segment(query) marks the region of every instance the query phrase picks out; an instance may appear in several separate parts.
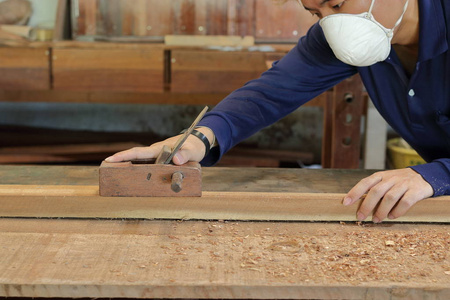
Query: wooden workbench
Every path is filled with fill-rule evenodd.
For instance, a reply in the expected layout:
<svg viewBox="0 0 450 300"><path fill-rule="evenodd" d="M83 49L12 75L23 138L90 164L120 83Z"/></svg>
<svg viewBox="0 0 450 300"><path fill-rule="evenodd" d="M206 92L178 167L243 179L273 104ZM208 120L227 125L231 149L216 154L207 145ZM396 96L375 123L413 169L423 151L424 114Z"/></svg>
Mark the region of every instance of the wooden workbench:
<svg viewBox="0 0 450 300"><path fill-rule="evenodd" d="M450 264L449 257L450 235L447 224L388 223L379 224L348 222L298 222L203 220L190 221L172 220L119 219L69 218L62 219L6 216L0 219L0 296L9 297L171 298L310 299L450 299ZM268 193L343 193L369 172L353 170L232 169L204 168L204 191L209 193L225 191L244 194L241 201L246 202L245 193L253 191ZM97 184L97 167L36 166L0 166L1 185L34 186L69 186L88 187ZM14 201L25 196L0 196L0 215L14 206ZM79 203L73 201L72 206L65 208L76 210ZM77 198L61 195L60 200ZM108 210L107 202L103 207Z"/></svg>

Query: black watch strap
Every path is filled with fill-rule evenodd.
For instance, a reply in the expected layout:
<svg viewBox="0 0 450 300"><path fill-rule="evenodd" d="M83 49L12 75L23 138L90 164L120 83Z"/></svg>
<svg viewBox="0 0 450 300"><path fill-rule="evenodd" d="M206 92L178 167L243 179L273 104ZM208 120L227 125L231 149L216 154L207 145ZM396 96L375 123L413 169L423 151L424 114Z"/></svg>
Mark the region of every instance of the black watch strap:
<svg viewBox="0 0 450 300"><path fill-rule="evenodd" d="M211 148L211 147L210 143L208 139L204 134L199 131L195 129L194 129L191 134L195 136L201 140L204 143L205 147L205 157L207 156ZM180 134L186 133L185 132L188 130L186 129L182 131L181 132Z"/></svg>

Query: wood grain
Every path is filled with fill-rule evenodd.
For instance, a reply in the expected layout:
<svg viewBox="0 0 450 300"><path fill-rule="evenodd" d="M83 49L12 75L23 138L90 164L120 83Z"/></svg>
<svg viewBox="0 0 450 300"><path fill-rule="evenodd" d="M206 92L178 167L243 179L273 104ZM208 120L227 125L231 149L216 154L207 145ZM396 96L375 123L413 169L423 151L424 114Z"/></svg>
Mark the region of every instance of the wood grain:
<svg viewBox="0 0 450 300"><path fill-rule="evenodd" d="M248 81L259 77L261 73L267 69L265 61L265 54L260 52L230 52L175 50L172 53L171 76L171 91L177 93L194 93L223 92L230 92L240 87Z"/></svg>
<svg viewBox="0 0 450 300"><path fill-rule="evenodd" d="M155 221L9 219L0 219L0 297L130 298L253 299L360 299L397 300L448 299L450 295L450 277L444 273L448 271L448 229L444 225L396 224L389 226L358 226L354 224L259 222L179 222ZM396 246L386 246L386 241L391 241Z"/></svg>
<svg viewBox="0 0 450 300"><path fill-rule="evenodd" d="M145 35L150 36L157 36L162 37L172 33L172 18L173 16L171 7L169 1L151 0L146 0L146 14L143 21L146 30ZM129 16L132 20L133 15ZM130 1L125 1L128 3Z"/></svg>
<svg viewBox="0 0 450 300"><path fill-rule="evenodd" d="M80 0L78 7L79 14L74 23L73 35L77 38L90 37L151 37L155 40L162 40L165 35L235 35L244 36L249 35L255 37L258 41L295 42L318 20L312 16L295 1L251 0L169 0L165 1L149 0L140 0L132 1L118 0L104 1L94 0L90 1Z"/></svg>
<svg viewBox="0 0 450 300"><path fill-rule="evenodd" d="M346 193L361 179L373 173L369 170L348 170L326 169L321 170L264 168L223 168L211 167L202 169L203 191L256 192L291 193ZM40 166L26 165L20 166L0 165L0 172L1 184L28 185L85 185L98 186L98 167L88 166Z"/></svg>
<svg viewBox="0 0 450 300"><path fill-rule="evenodd" d="M202 195L202 181L200 164L196 162L189 162L181 166L158 163L136 164L130 162L110 163L103 161L99 169L99 194L102 196L127 197L141 197L145 196L150 197L198 197ZM181 180L177 180L180 189L175 190L171 187L174 182L174 177L176 173L181 174ZM169 147L168 156L171 152Z"/></svg>
<svg viewBox="0 0 450 300"><path fill-rule="evenodd" d="M357 205L346 207L341 204L344 195L355 183L372 172L359 170L325 170L250 168L202 168L203 197L98 197L98 167L33 166L0 166L0 176L2 180L0 187L0 215L6 217L53 217L90 218L198 219L265 220L278 220L348 221L355 221ZM450 212L449 197L445 196L420 201L403 217L394 222L450 222ZM82 186L66 190L57 185L74 186ZM42 191L49 189L48 196Z"/></svg>
<svg viewBox="0 0 450 300"><path fill-rule="evenodd" d="M371 172L360 170L332 170L204 168L205 198L184 198L182 202L158 198L110 198L97 196L98 168L70 166L1 166L0 171L0 195L0 212L19 211L48 217L55 212L67 214L90 216L110 214L116 216L139 215L140 219L130 220L4 218L0 218L0 297L124 298L167 298L268 299L361 299L399 300L450 299L450 265L448 261L450 240L447 224L378 224L347 222L336 223L286 222L189 221L143 220L151 207L174 217L190 216L197 210L209 216L219 211L228 215L254 212L271 217L281 212L289 217L303 210L309 213L351 213L338 202L348 188ZM448 196L421 201L409 215L434 213L433 221L449 215ZM320 203L326 203L326 211L315 212ZM441 212L430 212L440 206ZM302 194L310 199L301 199Z"/></svg>
<svg viewBox="0 0 450 300"><path fill-rule="evenodd" d="M359 75L356 75L343 81L333 89L333 96L334 100L332 106L333 115L332 120L332 130L330 143L331 149L331 153L330 166L325 167L338 168L358 168L360 163L361 143L361 117L363 113L363 109L367 100L363 96L363 86Z"/></svg>
<svg viewBox="0 0 450 300"><path fill-rule="evenodd" d="M96 186L68 185L0 185L0 196L58 196L62 197L69 196L89 196L93 197L98 196L99 192L99 188Z"/></svg>
<svg viewBox="0 0 450 300"><path fill-rule="evenodd" d="M228 0L228 13L227 11L229 21L227 31L229 35L251 36L255 36L254 22L255 18L255 11L254 9L256 0Z"/></svg>
<svg viewBox="0 0 450 300"><path fill-rule="evenodd" d="M328 193L292 193L228 192L203 192L202 197L100 197L96 186L81 187L77 186L72 187L68 186L28 186L0 185L0 216L5 217L91 218L163 219L204 220L260 220L283 221L357 221L356 216L357 204L347 207L340 203L346 194ZM423 200L411 208L407 214L394 222L431 222L450 223L449 196Z"/></svg>
<svg viewBox="0 0 450 300"><path fill-rule="evenodd" d="M7 90L48 90L50 86L49 48L38 48L34 49L26 48L19 48L11 49L6 47L0 47L0 75L0 88Z"/></svg>
<svg viewBox="0 0 450 300"><path fill-rule="evenodd" d="M276 42L285 41L296 42L301 36L305 35L307 31L312 25L318 21L317 17L311 17L310 13L302 8L297 1L261 1L257 0L255 3L255 19L254 23L255 29L255 39L260 42Z"/></svg>
<svg viewBox="0 0 450 300"><path fill-rule="evenodd" d="M113 91L146 92L163 92L164 66L164 56L163 51L156 49L152 51L140 50L113 50L105 51L82 49L84 50L72 49L53 49L53 64L54 90L102 91L103 90Z"/></svg>

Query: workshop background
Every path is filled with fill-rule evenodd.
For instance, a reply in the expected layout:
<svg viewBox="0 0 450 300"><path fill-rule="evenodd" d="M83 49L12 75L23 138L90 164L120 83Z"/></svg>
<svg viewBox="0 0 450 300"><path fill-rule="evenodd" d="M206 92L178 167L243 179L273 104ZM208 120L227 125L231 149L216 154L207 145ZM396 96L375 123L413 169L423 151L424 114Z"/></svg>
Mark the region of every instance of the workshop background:
<svg viewBox="0 0 450 300"><path fill-rule="evenodd" d="M3 0L0 5L0 163L15 164L31 163L60 164L98 164L109 154L137 145L147 145L171 136L186 128L205 105L212 107L230 92L255 78L286 53L316 20L295 1L253 0L132 0ZM288 167L326 167L383 169L386 165L387 126L372 106L359 79L355 78L327 92L300 109L245 141L225 156L220 166Z"/></svg>

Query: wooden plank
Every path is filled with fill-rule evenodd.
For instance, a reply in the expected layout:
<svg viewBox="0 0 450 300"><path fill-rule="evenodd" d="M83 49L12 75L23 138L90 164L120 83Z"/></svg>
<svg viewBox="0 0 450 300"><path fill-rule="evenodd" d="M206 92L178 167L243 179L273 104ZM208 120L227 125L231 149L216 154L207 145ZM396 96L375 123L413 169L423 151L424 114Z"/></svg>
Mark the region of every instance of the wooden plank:
<svg viewBox="0 0 450 300"><path fill-rule="evenodd" d="M173 23L172 34L181 34L179 35L188 34L196 34L195 23L195 1L191 0L172 0L172 11Z"/></svg>
<svg viewBox="0 0 450 300"><path fill-rule="evenodd" d="M185 36L167 35L164 37L164 41L167 46L219 46L242 47L249 47L254 45L254 38L250 36L243 36L245 37L237 36L227 36L221 35L209 36L193 35Z"/></svg>
<svg viewBox="0 0 450 300"><path fill-rule="evenodd" d="M63 157L55 155L39 154L2 154L0 157L0 163L5 164L22 164L45 163L73 163L77 162L77 159L70 157Z"/></svg>
<svg viewBox="0 0 450 300"><path fill-rule="evenodd" d="M99 34L103 34L105 33L98 29L97 26L97 14L99 13L98 8L98 1L96 0L92 0L88 1L85 1L84 6L84 11L85 15L84 18L85 34L83 35L91 36L95 36ZM80 5L81 7L81 2Z"/></svg>
<svg viewBox="0 0 450 300"><path fill-rule="evenodd" d="M346 193L361 179L373 173L367 170L343 170L331 169L315 170L291 168L287 169L271 168L223 168L210 167L202 169L204 191L256 192L295 193ZM0 178L2 178L2 184L37 185L85 185L98 186L98 167L88 166L16 166L0 165Z"/></svg>
<svg viewBox="0 0 450 300"><path fill-rule="evenodd" d="M143 0L136 0L132 2L134 3L129 3L133 8L133 13L132 17L133 21L133 35L138 36L143 36L147 35L147 22L148 24L147 15L147 2L149 1ZM155 9L158 7L154 7ZM162 13L164 12L159 12Z"/></svg>
<svg viewBox="0 0 450 300"><path fill-rule="evenodd" d="M0 185L0 217L92 218L168 219L199 220L260 220L283 221L357 221L356 216L357 204L350 206L344 206L340 203L346 194L326 193L297 193L243 192L203 192L202 197L102 197L98 196L98 186L68 188L66 189L52 186ZM407 215L395 220L395 222L433 222L450 223L450 197L446 196L423 200L410 209ZM84 195L76 195L79 190Z"/></svg>
<svg viewBox="0 0 450 300"><path fill-rule="evenodd" d="M197 23L197 29L199 32L203 26L205 33L211 35L224 35L228 34L227 29L228 21L229 23L227 12L228 14L228 0L224 0L206 1L203 0L204 4L205 14L205 19Z"/></svg>
<svg viewBox="0 0 450 300"><path fill-rule="evenodd" d="M126 0L121 0L120 2L121 18L122 30L122 34L126 36L130 36L133 35L134 25L133 21L134 7L130 5L129 6L130 2Z"/></svg>
<svg viewBox="0 0 450 300"><path fill-rule="evenodd" d="M86 35L86 24L85 22L87 9L86 9L89 5L91 3L97 1L87 0L79 0L76 2L71 1L71 5L72 31L72 35L75 39L76 37Z"/></svg>
<svg viewBox="0 0 450 300"><path fill-rule="evenodd" d="M354 224L259 222L186 222L148 221L0 219L0 297L128 298L237 299L364 299L391 300L448 299L450 295L450 278L447 260L449 239L448 227L443 225L395 224L391 226L358 226Z"/></svg>
<svg viewBox="0 0 450 300"><path fill-rule="evenodd" d="M49 57L49 48L16 48L0 47L0 57L2 58L0 61L0 89L7 90L46 90L50 88Z"/></svg>
<svg viewBox="0 0 450 300"><path fill-rule="evenodd" d="M83 161L93 161L97 162L107 156L122 150L142 145L135 143L126 143L102 144L99 143L95 144L76 144L41 146L31 146L9 147L0 148L0 163L16 164L32 163L61 162L69 163Z"/></svg>
<svg viewBox="0 0 450 300"><path fill-rule="evenodd" d="M211 34L210 31L214 30L213 26L209 26L214 24L215 20L209 21L209 19L208 8L210 5L214 6L216 2L221 2L222 0L217 1L199 0L195 0L194 3L195 8L194 15L194 31L193 35L207 35ZM221 32L221 35L225 35L226 33ZM219 16L219 20L221 19Z"/></svg>
<svg viewBox="0 0 450 300"><path fill-rule="evenodd" d="M346 207L341 204L342 197L353 185L371 172L359 170L326 170L243 168L203 168L203 197L174 198L120 197L98 197L98 167L28 166L0 166L0 176L4 186L0 202L1 216L44 217L128 218L217 219L274 220L356 220L355 216L357 205ZM450 213L449 196L422 200L410 210L407 215L394 221L405 222L450 222ZM58 196L55 191L64 191L55 185L80 185L85 187L75 189L72 195L62 194ZM42 196L42 190L50 189L53 196ZM7 192L13 188L26 196L19 196L14 192ZM74 192L82 190L85 196L78 195Z"/></svg>
<svg viewBox="0 0 450 300"><path fill-rule="evenodd" d="M104 9L99 10L100 16L100 20L104 20L104 24L103 33L98 31L97 35L105 35L110 37L115 36L122 36L122 26L121 22L122 20L121 13L122 15L121 6L121 0L109 0L104 2L105 4ZM92 22L96 22L95 18ZM138 2L137 0L133 2Z"/></svg>
<svg viewBox="0 0 450 300"><path fill-rule="evenodd" d="M149 51L147 50L114 50L105 51L82 49L53 49L53 64L54 90L97 91L102 90L144 92L163 92L164 86L163 82L164 74L164 54L162 50L157 49Z"/></svg>
<svg viewBox="0 0 450 300"><path fill-rule="evenodd" d="M267 69L265 61L265 54L260 52L231 52L199 51L172 50L171 79L171 92L187 93L230 92L240 87L248 81L259 77L261 73Z"/></svg>
<svg viewBox="0 0 450 300"><path fill-rule="evenodd" d="M70 196L98 196L99 191L97 186L68 185L53 185L49 186L45 185L0 185L0 196L63 196L61 197Z"/></svg>
<svg viewBox="0 0 450 300"><path fill-rule="evenodd" d="M290 42L296 42L301 36L305 35L307 31L312 25L318 21L318 17L311 17L310 13L302 8L297 1L283 1L259 0L255 2L255 39L259 42L275 42L279 41Z"/></svg>
<svg viewBox="0 0 450 300"><path fill-rule="evenodd" d="M254 11L255 4L255 0L228 0L228 28L227 30L229 35L250 36L255 36L255 30L253 25L255 17L255 9Z"/></svg>
<svg viewBox="0 0 450 300"><path fill-rule="evenodd" d="M172 29L173 17L171 13L172 12L171 1L147 0L146 15L146 28L147 32L146 35L156 37L161 37L161 41L165 35L172 34Z"/></svg>
<svg viewBox="0 0 450 300"><path fill-rule="evenodd" d="M85 154L100 153L112 153L120 151L124 149L128 149L134 147L142 146L141 144L129 142L125 142L121 143L103 143L81 144L48 145L31 146L27 146L9 147L0 148L0 155L9 154L42 154L65 155Z"/></svg>

